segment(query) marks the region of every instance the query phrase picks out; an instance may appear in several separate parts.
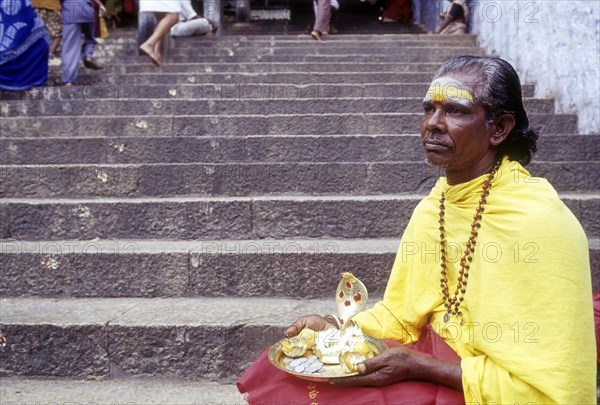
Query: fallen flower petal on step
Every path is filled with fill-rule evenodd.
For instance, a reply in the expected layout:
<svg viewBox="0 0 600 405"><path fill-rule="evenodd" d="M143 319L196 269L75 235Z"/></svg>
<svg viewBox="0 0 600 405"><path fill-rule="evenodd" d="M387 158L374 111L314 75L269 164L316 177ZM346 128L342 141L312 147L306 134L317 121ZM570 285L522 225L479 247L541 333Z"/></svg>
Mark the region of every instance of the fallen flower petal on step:
<svg viewBox="0 0 600 405"><path fill-rule="evenodd" d="M41 264L49 269L53 270L57 270L59 267L60 261L56 258L48 255L44 257L41 263Z"/></svg>
<svg viewBox="0 0 600 405"><path fill-rule="evenodd" d="M101 180L104 184L105 183L108 181L108 176L105 172L101 172L97 171L97 178Z"/></svg>

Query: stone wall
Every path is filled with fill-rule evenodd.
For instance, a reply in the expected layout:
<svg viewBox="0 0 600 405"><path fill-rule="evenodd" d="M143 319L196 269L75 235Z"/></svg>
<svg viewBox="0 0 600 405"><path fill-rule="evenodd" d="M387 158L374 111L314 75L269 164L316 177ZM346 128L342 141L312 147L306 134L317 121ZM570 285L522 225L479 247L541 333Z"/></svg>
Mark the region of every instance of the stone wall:
<svg viewBox="0 0 600 405"><path fill-rule="evenodd" d="M556 113L577 113L579 118L579 132L583 134L600 133L600 42L600 3L595 0L573 1L544 0L540 1L480 0L469 2L470 15L469 22L470 32L478 36L479 45L490 55L498 56L507 60L517 69L523 83L535 83L537 87L536 97L556 99ZM413 0L414 20L432 33L439 22L439 14L450 2L440 0Z"/></svg>

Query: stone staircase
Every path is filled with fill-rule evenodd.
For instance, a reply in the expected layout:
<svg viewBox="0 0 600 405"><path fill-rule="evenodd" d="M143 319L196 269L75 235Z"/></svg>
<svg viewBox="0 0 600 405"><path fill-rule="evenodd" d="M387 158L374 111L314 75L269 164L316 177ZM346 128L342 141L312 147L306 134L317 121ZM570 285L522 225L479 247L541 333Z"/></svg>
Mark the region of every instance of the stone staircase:
<svg viewBox="0 0 600 405"><path fill-rule="evenodd" d="M8 341L0 350L1 402L84 402L113 403L117 400L144 403L244 403L233 384L246 367L300 314L334 312L332 295L341 271L352 271L366 283L374 300L382 295L400 236L414 207L441 173L423 163L418 127L421 100L435 69L446 59L461 54L482 54L472 37L446 38L419 34L339 35L317 45L305 36L226 36L219 39L181 39L171 51L169 64L158 70L136 55L134 33L110 40L98 50L104 71L82 74L80 86L38 88L25 93L1 93L0 150L0 332ZM533 85L523 86L532 125L542 133L531 172L549 179L584 226L589 239L595 289L600 288L600 151L598 135L577 135L577 116L554 114L554 100L536 99Z"/></svg>

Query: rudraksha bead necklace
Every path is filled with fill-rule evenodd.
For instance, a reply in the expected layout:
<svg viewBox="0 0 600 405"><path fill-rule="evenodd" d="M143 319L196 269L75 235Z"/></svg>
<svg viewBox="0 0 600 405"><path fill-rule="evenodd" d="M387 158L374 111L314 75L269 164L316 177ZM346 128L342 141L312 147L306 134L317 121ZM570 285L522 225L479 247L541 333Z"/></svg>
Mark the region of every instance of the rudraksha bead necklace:
<svg viewBox="0 0 600 405"><path fill-rule="evenodd" d="M460 269L458 274L457 285L452 298L450 297L447 274L446 256L445 219L445 192L442 191L440 201L439 224L441 252L441 287L442 297L446 311L443 319L446 324L449 320L451 315L457 315L462 318L462 313L459 308L464 299L464 294L466 293L467 283L471 263L473 259L473 255L484 209L491 186L492 181L499 168L501 162L499 160L494 166L483 184L480 199L471 226L471 233L465 247L464 253L460 260Z"/></svg>

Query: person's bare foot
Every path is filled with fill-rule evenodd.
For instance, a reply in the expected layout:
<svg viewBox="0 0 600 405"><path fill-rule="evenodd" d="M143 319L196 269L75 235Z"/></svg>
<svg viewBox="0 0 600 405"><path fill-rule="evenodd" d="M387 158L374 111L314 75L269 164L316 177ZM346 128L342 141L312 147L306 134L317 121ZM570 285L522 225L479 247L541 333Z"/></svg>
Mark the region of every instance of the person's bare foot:
<svg viewBox="0 0 600 405"><path fill-rule="evenodd" d="M156 55L152 46L151 48L147 43L143 43L143 44L139 46L139 49L147 55L155 65L160 67L161 63L161 59L160 56Z"/></svg>
<svg viewBox="0 0 600 405"><path fill-rule="evenodd" d="M156 43L154 47L154 54L157 59L162 66L163 61L162 52L162 45L163 47L162 41L160 41Z"/></svg>

